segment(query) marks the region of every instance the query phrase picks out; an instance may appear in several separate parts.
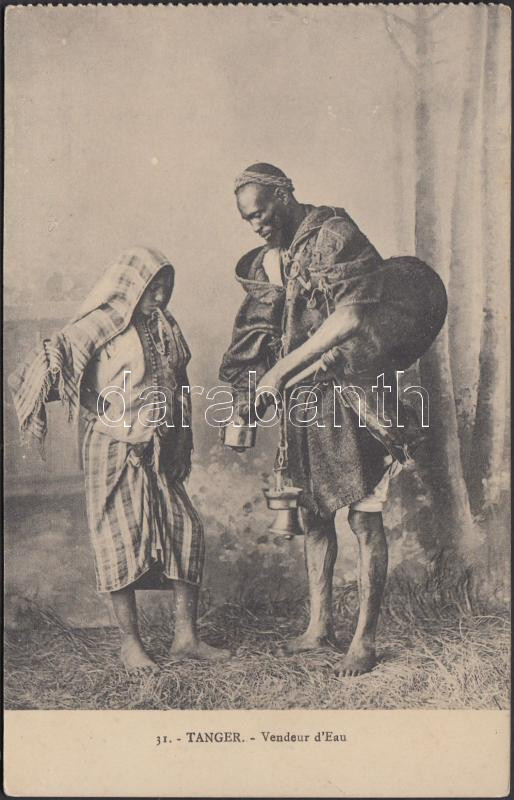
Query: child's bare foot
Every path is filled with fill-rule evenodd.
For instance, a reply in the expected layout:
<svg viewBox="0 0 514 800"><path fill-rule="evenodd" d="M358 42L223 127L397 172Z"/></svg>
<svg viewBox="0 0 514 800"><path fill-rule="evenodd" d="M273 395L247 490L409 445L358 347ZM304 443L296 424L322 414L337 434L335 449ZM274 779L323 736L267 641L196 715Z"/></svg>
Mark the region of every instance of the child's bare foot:
<svg viewBox="0 0 514 800"><path fill-rule="evenodd" d="M216 648L200 640L196 639L179 642L174 641L170 650L170 656L173 658L191 658L204 660L217 661L224 660L230 658L230 651L226 649Z"/></svg>
<svg viewBox="0 0 514 800"><path fill-rule="evenodd" d="M132 637L127 637L122 641L120 655L123 663L128 671L132 671L145 669L158 670L158 666L146 653L140 640Z"/></svg>
<svg viewBox="0 0 514 800"><path fill-rule="evenodd" d="M356 645L352 644L347 654L343 659L341 664L336 669L336 674L340 677L353 677L361 675L371 671L377 662L375 650L374 646Z"/></svg>

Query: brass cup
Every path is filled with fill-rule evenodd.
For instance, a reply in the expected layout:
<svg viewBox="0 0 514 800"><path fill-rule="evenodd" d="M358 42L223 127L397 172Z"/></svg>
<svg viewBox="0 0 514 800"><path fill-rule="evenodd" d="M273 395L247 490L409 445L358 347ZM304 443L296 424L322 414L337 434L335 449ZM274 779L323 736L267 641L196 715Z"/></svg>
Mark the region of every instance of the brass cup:
<svg viewBox="0 0 514 800"><path fill-rule="evenodd" d="M262 489L266 499L268 508L277 512L274 520L268 529L271 533L282 535L287 539L292 539L293 536L304 535L300 525L298 511L298 499L303 489L295 487L287 486L280 489Z"/></svg>
<svg viewBox="0 0 514 800"><path fill-rule="evenodd" d="M223 441L224 445L235 449L241 452L254 446L255 445L257 428L246 425L242 425L236 426L233 422L229 422L223 429Z"/></svg>

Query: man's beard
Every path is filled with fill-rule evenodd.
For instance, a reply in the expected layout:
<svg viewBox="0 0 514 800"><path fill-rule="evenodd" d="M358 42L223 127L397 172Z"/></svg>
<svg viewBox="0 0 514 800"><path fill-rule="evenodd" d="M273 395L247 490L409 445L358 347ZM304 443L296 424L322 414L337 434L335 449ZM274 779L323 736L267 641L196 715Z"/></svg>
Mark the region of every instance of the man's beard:
<svg viewBox="0 0 514 800"><path fill-rule="evenodd" d="M268 241L268 246L275 248L286 247L290 243L288 239L288 230L287 221L277 215L274 221L275 223L271 230L271 235Z"/></svg>
<svg viewBox="0 0 514 800"><path fill-rule="evenodd" d="M282 246L283 238L283 228L279 228L272 231L271 235L266 241L269 247L274 248L278 248Z"/></svg>

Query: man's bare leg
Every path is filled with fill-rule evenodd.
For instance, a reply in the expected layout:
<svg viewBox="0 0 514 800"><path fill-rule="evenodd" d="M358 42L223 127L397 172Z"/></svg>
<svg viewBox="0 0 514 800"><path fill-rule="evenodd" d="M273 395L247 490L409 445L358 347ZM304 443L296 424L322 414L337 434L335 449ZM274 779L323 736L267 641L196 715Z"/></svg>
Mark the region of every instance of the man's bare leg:
<svg viewBox="0 0 514 800"><path fill-rule="evenodd" d="M291 653L315 649L328 645L336 646L333 627L332 608L332 587L334 567L337 555L337 543L334 518L323 519L310 512L304 512L305 548L305 559L308 577L310 606L310 617L307 629L302 635L287 642L284 647L285 651Z"/></svg>
<svg viewBox="0 0 514 800"><path fill-rule="evenodd" d="M128 586L118 591L110 592L114 612L121 634L121 659L127 669L149 668L158 669L157 665L148 655L145 651L139 633L134 587Z"/></svg>
<svg viewBox="0 0 514 800"><path fill-rule="evenodd" d="M355 676L369 671L376 665L375 637L383 591L387 574L388 556L387 544L383 527L382 514L378 512L350 511L348 519L351 527L358 540L359 552L358 574L359 614L357 626L349 649L338 671L340 676Z"/></svg>
<svg viewBox="0 0 514 800"><path fill-rule="evenodd" d="M212 647L199 639L196 625L198 601L198 587L183 581L175 581L174 585L175 603L175 633L170 655L174 657L187 658L195 658L211 660L222 660L230 657L230 652L224 649Z"/></svg>

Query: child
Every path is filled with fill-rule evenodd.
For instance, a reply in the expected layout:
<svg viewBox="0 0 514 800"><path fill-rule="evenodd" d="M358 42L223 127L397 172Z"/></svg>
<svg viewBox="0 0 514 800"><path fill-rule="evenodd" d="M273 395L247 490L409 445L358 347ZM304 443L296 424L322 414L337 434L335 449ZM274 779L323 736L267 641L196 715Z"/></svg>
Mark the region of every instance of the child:
<svg viewBox="0 0 514 800"><path fill-rule="evenodd" d="M80 404L86 423L83 450L87 515L93 548L98 591L109 593L121 634L121 658L128 670L158 667L145 651L139 634L135 596L136 588L174 588L176 604L174 641L171 650L172 657L192 657L216 660L228 657L228 651L214 648L199 640L196 628L198 593L204 558L203 525L182 484L191 469L191 411L186 366L191 355L178 325L166 308L173 292L174 269L162 254L150 248L129 249L104 275L70 324L41 345L27 362L11 376L10 383L22 430L32 433L42 446L46 432L45 403L58 396L67 407L70 419L76 418Z"/></svg>

